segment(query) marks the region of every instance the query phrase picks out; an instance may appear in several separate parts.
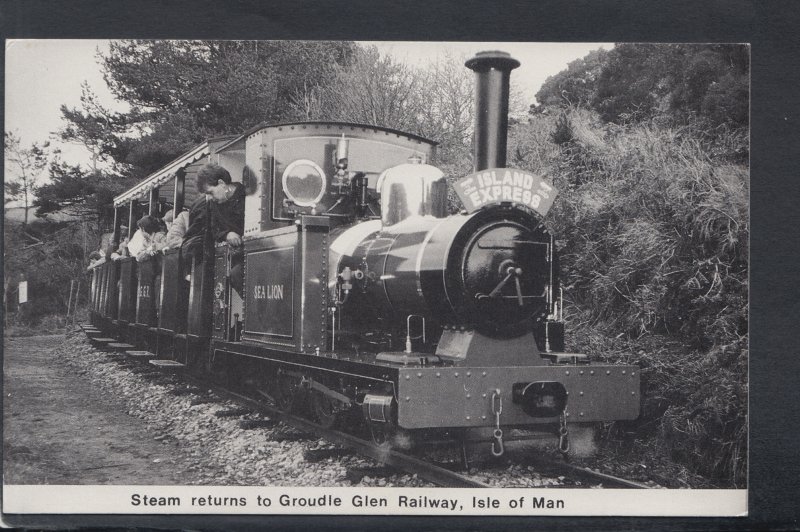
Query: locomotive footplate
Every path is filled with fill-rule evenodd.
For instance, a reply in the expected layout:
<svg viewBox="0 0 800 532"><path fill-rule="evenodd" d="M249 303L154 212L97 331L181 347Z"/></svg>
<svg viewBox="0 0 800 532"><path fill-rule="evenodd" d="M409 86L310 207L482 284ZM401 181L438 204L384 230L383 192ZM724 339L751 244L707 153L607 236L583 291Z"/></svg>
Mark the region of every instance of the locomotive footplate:
<svg viewBox="0 0 800 532"><path fill-rule="evenodd" d="M493 396L501 398L503 406L502 423L506 426L516 426L551 423L565 410L568 422L593 422L635 419L640 413L640 379L638 367L626 365L581 365L576 366L500 367L418 367L400 368L397 388L398 426L408 429L455 427L487 427L495 424L492 402Z"/></svg>

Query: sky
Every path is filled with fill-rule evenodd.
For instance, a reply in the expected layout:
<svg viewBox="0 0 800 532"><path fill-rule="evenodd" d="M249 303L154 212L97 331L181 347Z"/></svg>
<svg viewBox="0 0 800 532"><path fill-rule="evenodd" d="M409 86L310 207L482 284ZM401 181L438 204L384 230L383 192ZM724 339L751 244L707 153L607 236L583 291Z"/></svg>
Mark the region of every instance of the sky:
<svg viewBox="0 0 800 532"><path fill-rule="evenodd" d="M65 145L51 135L63 125L59 109L62 104L72 107L80 105L81 84L86 81L103 104L114 110L125 110L127 106L115 100L105 84L96 57L97 51L107 52L109 40L7 40L6 44L5 131L11 131L21 137L23 146L48 141L62 149L62 159L72 164L89 164L89 153L79 145ZM533 103L535 94L547 78L565 69L569 62L585 56L592 50L602 47L608 50L614 46L610 43L501 43L479 42L364 42L376 45L383 54L389 54L398 60L418 67L446 56L465 60L481 50L503 50L521 62L521 66L512 72L512 83L521 89L528 103Z"/></svg>

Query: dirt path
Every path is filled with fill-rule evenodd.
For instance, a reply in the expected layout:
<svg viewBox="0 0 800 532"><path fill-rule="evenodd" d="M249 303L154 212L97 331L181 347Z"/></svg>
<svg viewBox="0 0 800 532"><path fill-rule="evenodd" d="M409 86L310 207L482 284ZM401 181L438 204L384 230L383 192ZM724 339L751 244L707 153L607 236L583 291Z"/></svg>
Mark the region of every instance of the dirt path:
<svg viewBox="0 0 800 532"><path fill-rule="evenodd" d="M4 345L3 416L4 484L192 484L197 474L186 470L192 462L174 445L160 443L140 419L127 415L124 406L113 397L103 395L83 378L49 355L52 349L64 341L64 336L40 336L20 338L6 338Z"/></svg>

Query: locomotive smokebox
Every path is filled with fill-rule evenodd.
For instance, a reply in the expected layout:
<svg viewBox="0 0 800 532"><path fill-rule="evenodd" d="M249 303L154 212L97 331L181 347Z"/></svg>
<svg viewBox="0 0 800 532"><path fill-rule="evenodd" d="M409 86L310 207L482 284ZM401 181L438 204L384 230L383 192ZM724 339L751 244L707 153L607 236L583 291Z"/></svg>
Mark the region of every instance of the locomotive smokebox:
<svg viewBox="0 0 800 532"><path fill-rule="evenodd" d="M505 167L506 161L510 71L520 66L520 62L514 59L507 53L499 51L485 51L468 60L464 65L476 73L474 151L474 171Z"/></svg>

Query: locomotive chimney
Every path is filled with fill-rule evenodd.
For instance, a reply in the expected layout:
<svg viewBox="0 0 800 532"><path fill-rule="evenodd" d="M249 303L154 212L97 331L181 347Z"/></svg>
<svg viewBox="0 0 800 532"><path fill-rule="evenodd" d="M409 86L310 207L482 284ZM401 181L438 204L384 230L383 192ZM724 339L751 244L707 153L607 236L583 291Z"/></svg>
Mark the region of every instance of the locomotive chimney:
<svg viewBox="0 0 800 532"><path fill-rule="evenodd" d="M464 65L476 73L474 150L474 171L481 171L489 168L504 167L506 163L510 71L520 66L520 62L514 59L507 53L499 51L485 51L468 60Z"/></svg>

